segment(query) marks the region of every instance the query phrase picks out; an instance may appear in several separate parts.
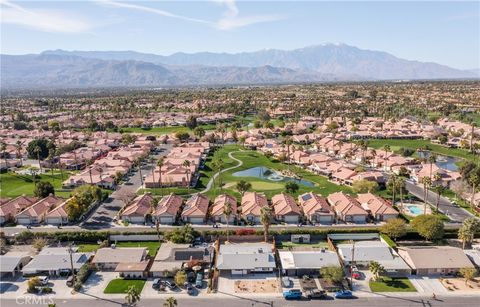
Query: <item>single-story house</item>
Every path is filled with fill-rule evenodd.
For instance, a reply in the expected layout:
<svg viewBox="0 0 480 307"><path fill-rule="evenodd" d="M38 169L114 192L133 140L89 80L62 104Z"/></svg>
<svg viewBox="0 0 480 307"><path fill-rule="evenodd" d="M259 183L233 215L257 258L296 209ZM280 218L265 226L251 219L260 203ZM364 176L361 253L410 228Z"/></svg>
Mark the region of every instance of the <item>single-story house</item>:
<svg viewBox="0 0 480 307"><path fill-rule="evenodd" d="M4 255L0 255L0 276L3 277L10 275L13 277L19 272L21 272L23 268L32 258L27 253L23 252L9 252Z"/></svg>
<svg viewBox="0 0 480 307"><path fill-rule="evenodd" d="M390 219L397 218L399 213L388 201L379 196L375 195L371 193L364 193L362 194L358 194L357 199L363 208L371 215L374 220L379 221L386 221Z"/></svg>
<svg viewBox="0 0 480 307"><path fill-rule="evenodd" d="M323 224L330 224L334 222L335 218L335 213L333 209L324 198L319 195L312 192L310 192L298 196L300 207L308 221L314 224L318 223Z"/></svg>
<svg viewBox="0 0 480 307"><path fill-rule="evenodd" d="M127 222L145 224L147 215L152 212L153 196L149 193L138 196L129 204L121 211L120 216L121 220Z"/></svg>
<svg viewBox="0 0 480 307"><path fill-rule="evenodd" d="M333 266L340 266L338 255L334 252L324 249L317 251L279 251L279 257L283 274L287 276L319 275L319 271L322 267Z"/></svg>
<svg viewBox="0 0 480 307"><path fill-rule="evenodd" d="M220 246L216 264L217 268L220 272L228 272L232 275L247 275L253 273L272 273L276 267L274 248L270 243L241 243L239 244L225 244Z"/></svg>
<svg viewBox="0 0 480 307"><path fill-rule="evenodd" d="M411 273L411 269L397 253L385 243L381 241L358 241L353 244L349 243L343 244L339 244L337 247L338 253L344 264L344 265L348 265L352 264L352 251L353 253L353 263L358 266L363 267L368 267L371 262L375 261L381 264L384 268L387 275L394 276L404 276Z"/></svg>
<svg viewBox="0 0 480 307"><path fill-rule="evenodd" d="M63 273L71 273L71 267L70 254L67 248L45 248L27 264L23 267L22 271L23 275L38 275L40 274L45 275L57 276ZM76 273L83 265L87 263L91 256L91 253L83 253L73 250L72 257L73 268Z"/></svg>
<svg viewBox="0 0 480 307"><path fill-rule="evenodd" d="M301 216L301 211L297 204L296 205L295 199L291 196L285 193L281 193L273 196L271 200L275 217L276 220L288 223L298 224L300 220Z"/></svg>
<svg viewBox="0 0 480 307"><path fill-rule="evenodd" d="M175 223L178 215L183 203L183 198L172 193L168 195L163 197L162 198L157 205L157 206L153 214L153 218L160 224L166 224L171 225Z"/></svg>
<svg viewBox="0 0 480 307"><path fill-rule="evenodd" d="M263 194L255 192L246 192L243 196L241 202L241 216L249 222L259 224L261 219L261 208L268 206L268 202L266 196Z"/></svg>
<svg viewBox="0 0 480 307"><path fill-rule="evenodd" d="M327 199L330 204L334 209L335 212L338 219L344 222L360 223L364 223L367 221L368 213L355 198L342 192L337 192L329 195Z"/></svg>
<svg viewBox="0 0 480 307"><path fill-rule="evenodd" d="M191 197L186 201L185 205L181 214L182 220L187 223L197 224L201 224L205 223L209 208L209 198L202 194L198 193Z"/></svg>
<svg viewBox="0 0 480 307"><path fill-rule="evenodd" d="M137 262L129 263L127 262L118 264L115 269L115 272L118 272L120 277L127 278L147 278L148 274L147 269L148 269L149 261L140 261L142 262Z"/></svg>
<svg viewBox="0 0 480 307"><path fill-rule="evenodd" d="M26 208L34 204L38 199L34 197L30 197L22 195L10 200L6 201L0 205L0 225L2 225L6 222L14 220L15 215L22 211Z"/></svg>
<svg viewBox="0 0 480 307"><path fill-rule="evenodd" d="M230 205L232 211L228 221L229 223L233 223L237 216L237 201L235 197L228 194L223 194L216 197L212 206L211 209L210 215L213 221L216 222L226 223L226 217L224 213L226 204Z"/></svg>
<svg viewBox="0 0 480 307"><path fill-rule="evenodd" d="M211 254L209 250L204 248L196 248L192 247L188 244L177 244L170 242L165 242L159 248L150 269L150 272L153 277L165 277L165 273L166 271L170 272L183 267L185 262L192 260L196 260L207 263L210 263Z"/></svg>
<svg viewBox="0 0 480 307"><path fill-rule="evenodd" d="M108 271L115 270L120 263L139 263L145 260L147 253L147 248L139 247L108 247L104 248L101 248L97 250L93 259L92 262L96 267L97 269L102 270Z"/></svg>
<svg viewBox="0 0 480 307"><path fill-rule="evenodd" d="M461 248L447 246L414 246L410 247L398 247L398 253L412 269L414 274L422 276L431 275L449 275L458 273L461 268L474 268L473 264Z"/></svg>

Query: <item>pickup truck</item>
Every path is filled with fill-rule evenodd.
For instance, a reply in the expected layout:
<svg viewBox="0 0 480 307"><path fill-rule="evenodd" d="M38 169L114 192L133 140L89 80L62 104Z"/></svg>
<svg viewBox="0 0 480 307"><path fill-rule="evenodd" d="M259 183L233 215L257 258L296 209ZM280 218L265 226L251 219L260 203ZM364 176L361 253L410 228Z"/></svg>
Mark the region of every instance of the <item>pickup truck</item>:
<svg viewBox="0 0 480 307"><path fill-rule="evenodd" d="M321 290L309 290L305 292L307 299L324 299L327 297L326 292L327 291Z"/></svg>

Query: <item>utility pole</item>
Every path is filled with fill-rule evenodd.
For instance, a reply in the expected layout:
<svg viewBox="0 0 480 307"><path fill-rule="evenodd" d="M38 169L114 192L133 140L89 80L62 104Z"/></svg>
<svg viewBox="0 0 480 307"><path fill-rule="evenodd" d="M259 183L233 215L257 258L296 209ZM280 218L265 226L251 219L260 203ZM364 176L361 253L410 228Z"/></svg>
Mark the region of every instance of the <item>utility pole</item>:
<svg viewBox="0 0 480 307"><path fill-rule="evenodd" d="M352 267L354 264L354 258L355 246L355 242L354 240L350 241L352 242L352 251L351 249L352 254L350 266L350 276L351 274L350 278L351 288L353 292L353 276Z"/></svg>
<svg viewBox="0 0 480 307"><path fill-rule="evenodd" d="M73 263L73 252L74 252L72 248L72 244L71 243L68 247L69 257L70 255L70 260L71 270L73 278L73 282L75 283L76 279Z"/></svg>

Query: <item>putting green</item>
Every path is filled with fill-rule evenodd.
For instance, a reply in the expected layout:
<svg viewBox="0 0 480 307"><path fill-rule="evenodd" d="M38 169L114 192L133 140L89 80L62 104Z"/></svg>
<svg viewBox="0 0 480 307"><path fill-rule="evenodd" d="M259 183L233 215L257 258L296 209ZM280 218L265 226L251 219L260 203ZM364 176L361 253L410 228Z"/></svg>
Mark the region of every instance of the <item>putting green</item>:
<svg viewBox="0 0 480 307"><path fill-rule="evenodd" d="M252 189L257 190L275 190L284 188L284 184L272 182L256 181L251 181L252 187Z"/></svg>

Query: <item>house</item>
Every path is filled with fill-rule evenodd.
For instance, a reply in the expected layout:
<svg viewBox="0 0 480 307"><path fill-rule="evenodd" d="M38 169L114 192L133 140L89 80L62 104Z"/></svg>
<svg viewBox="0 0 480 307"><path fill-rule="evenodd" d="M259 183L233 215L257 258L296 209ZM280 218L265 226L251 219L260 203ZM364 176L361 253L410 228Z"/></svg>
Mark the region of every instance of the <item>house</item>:
<svg viewBox="0 0 480 307"><path fill-rule="evenodd" d="M23 268L32 258L25 252L9 252L4 255L0 255L0 276L3 278L8 276L15 277L17 273L21 272Z"/></svg>
<svg viewBox="0 0 480 307"><path fill-rule="evenodd" d="M319 275L319 271L322 267L333 266L340 267L338 256L335 252L323 249L316 251L279 251L278 253L281 265L283 275L288 276Z"/></svg>
<svg viewBox="0 0 480 307"><path fill-rule="evenodd" d="M157 205L157 206L153 214L153 218L160 224L167 224L171 225L175 223L180 210L183 203L183 198L172 193L168 195L163 197L162 198Z"/></svg>
<svg viewBox="0 0 480 307"><path fill-rule="evenodd" d="M210 216L214 222L226 223L226 217L224 213L224 210L227 204L229 204L232 212L229 218L228 223L232 223L236 220L238 210L237 205L237 201L235 197L228 194L221 194L215 198L214 202L211 209Z"/></svg>
<svg viewBox="0 0 480 307"><path fill-rule="evenodd" d="M0 205L0 226L7 222L14 220L15 216L26 208L32 205L36 202L38 198L25 196L19 196L13 199L6 201Z"/></svg>
<svg viewBox="0 0 480 307"><path fill-rule="evenodd" d="M349 243L341 244L337 245L338 254L345 266L353 263L358 266L367 268L372 261L375 261L381 264L384 268L387 275L394 276L405 276L411 273L411 269L399 255L383 241L358 241L353 244ZM353 261L352 258L352 253L353 255Z"/></svg>
<svg viewBox="0 0 480 307"><path fill-rule="evenodd" d="M474 268L474 266L462 249L448 246L413 246L409 247L398 247L398 253L412 269L414 274L422 276L433 275L446 275L457 274L461 268Z"/></svg>
<svg viewBox="0 0 480 307"><path fill-rule="evenodd" d="M18 224L25 225L38 224L43 222L47 213L55 208L65 202L65 199L51 195L49 195L26 208L22 211L15 215L15 218Z"/></svg>
<svg viewBox="0 0 480 307"><path fill-rule="evenodd" d="M69 199L53 209L46 214L44 220L45 224L56 225L61 225L68 224L69 220L68 217L67 206L70 199Z"/></svg>
<svg viewBox="0 0 480 307"><path fill-rule="evenodd" d="M381 197L370 193L366 193L357 195L357 200L366 211L369 212L372 217L375 221L386 221L393 218L397 218L399 213L390 203Z"/></svg>
<svg viewBox="0 0 480 307"><path fill-rule="evenodd" d="M115 272L118 272L120 277L125 278L135 278L140 279L149 277L148 276L148 271L149 261L142 261L138 262L123 262L118 264L115 269Z"/></svg>
<svg viewBox="0 0 480 307"><path fill-rule="evenodd" d="M362 208L361 204L354 198L342 192L331 193L327 198L329 204L333 207L336 214L338 220L340 220L344 222L363 223L367 222L368 212Z"/></svg>
<svg viewBox="0 0 480 307"><path fill-rule="evenodd" d="M293 197L284 193L283 193L272 196L272 204L275 217L276 220L287 223L291 223L298 224L300 220L301 216L301 211L295 201Z"/></svg>
<svg viewBox="0 0 480 307"><path fill-rule="evenodd" d="M245 192L242 198L241 205L241 216L249 222L252 223L259 224L261 219L261 208L268 206L268 202L265 195L257 192Z"/></svg>
<svg viewBox="0 0 480 307"><path fill-rule="evenodd" d="M72 249L71 256L68 248L62 247L60 248L45 248L28 263L23 267L22 271L23 275L43 275L58 276L63 273L67 272L71 272L72 265L75 272L77 272L83 265L87 263L91 256L90 253L77 252L76 249Z"/></svg>
<svg viewBox="0 0 480 307"><path fill-rule="evenodd" d="M153 277L165 277L165 273L174 271L183 268L185 263L192 260L198 261L200 263L210 263L212 254L207 248L200 248L192 247L188 244L177 244L170 242L165 242L159 248L150 269L150 272Z"/></svg>
<svg viewBox="0 0 480 307"><path fill-rule="evenodd" d="M237 244L225 244L220 246L216 261L217 268L221 273L225 272L229 273L233 276L241 275L245 275L257 273L272 273L276 267L274 248L273 248L272 244L266 243L241 243Z"/></svg>
<svg viewBox="0 0 480 307"><path fill-rule="evenodd" d="M209 200L204 194L197 193L188 199L186 202L181 215L182 220L186 223L201 224L205 223L207 216L209 208Z"/></svg>
<svg viewBox="0 0 480 307"><path fill-rule="evenodd" d="M120 263L138 263L142 262L146 259L147 253L147 248L140 247L138 248L133 248L127 247L123 248L117 247L108 247L104 248L101 248L97 250L93 259L91 263L95 265L98 270L102 270L109 271L115 270Z"/></svg>
<svg viewBox="0 0 480 307"><path fill-rule="evenodd" d="M134 200L123 209L120 214L120 219L125 222L135 223L139 223L144 224L148 215L152 212L152 208L154 199L150 192L142 195L137 196Z"/></svg>
<svg viewBox="0 0 480 307"><path fill-rule="evenodd" d="M327 200L319 195L312 192L310 192L298 196L298 201L303 214L307 219L310 223L314 224L318 223L323 224L330 224L334 222L335 218L335 213L331 206L328 204Z"/></svg>

